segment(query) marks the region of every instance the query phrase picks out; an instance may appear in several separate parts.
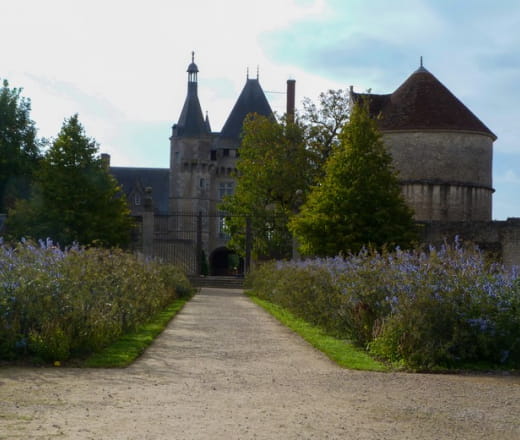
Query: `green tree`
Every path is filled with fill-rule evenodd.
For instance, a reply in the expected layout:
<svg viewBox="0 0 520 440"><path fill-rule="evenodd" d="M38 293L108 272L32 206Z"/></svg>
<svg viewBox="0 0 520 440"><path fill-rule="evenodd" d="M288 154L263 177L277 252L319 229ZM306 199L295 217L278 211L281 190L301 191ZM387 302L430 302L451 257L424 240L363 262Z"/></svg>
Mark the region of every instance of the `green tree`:
<svg viewBox="0 0 520 440"><path fill-rule="evenodd" d="M293 215L302 192L306 191L312 181L312 172L309 152L305 147L302 126L285 120L277 121L260 115L251 115L244 121L242 143L240 149L240 157L237 163L237 184L233 195L226 197L220 209L228 214L226 225L231 236L230 245L240 253L244 252L246 217L250 217L253 240L253 255L258 258L283 258L291 256L291 235L287 228L288 219Z"/></svg>
<svg viewBox="0 0 520 440"><path fill-rule="evenodd" d="M115 180L109 173L98 154L98 146L94 139L88 138L76 114L64 122L60 132L43 158L36 180L31 200L18 202L14 209L10 210L7 222L7 228L10 235L17 237L23 236L35 238L51 238L62 245L67 245L74 242L107 246L121 246L129 243L132 224L126 199L120 195L120 189Z"/></svg>
<svg viewBox="0 0 520 440"><path fill-rule="evenodd" d="M40 156L40 143L37 139L37 131L34 123L30 118L31 105L30 100L21 96L22 88L10 88L7 80L3 80L0 90L0 212L5 213L8 207L12 207L17 198L28 197L31 180Z"/></svg>
<svg viewBox="0 0 520 440"><path fill-rule="evenodd" d="M340 136L340 144L329 157L324 168L325 175L321 183L314 186L299 214L291 220L290 229L297 237L302 253L309 255L332 256L340 253L357 252L364 246L372 246L380 248L386 245L395 245L408 246L415 238L415 228L412 210L405 204L392 163L392 159L385 147L375 122L369 115L368 103L355 105L350 116L350 120L344 127Z"/></svg>
<svg viewBox="0 0 520 440"><path fill-rule="evenodd" d="M220 208L229 214L226 223L231 236L230 246L235 248L239 253L243 252L245 244L246 217L250 218L253 241L253 255L258 258L283 258L290 257L292 253L292 236L287 227L289 219L293 216L305 198L311 185L320 179L323 174L323 165L330 153L337 146L340 129L348 119L349 109L349 99L347 94L341 90L331 90L321 94L317 105L307 98L303 102L304 111L297 119L284 117L280 121L254 115L244 121L242 142L238 164L237 186L234 195L228 197Z"/></svg>
<svg viewBox="0 0 520 440"><path fill-rule="evenodd" d="M308 149L312 154L315 167L316 178L321 178L323 175L323 166L331 153L339 144L339 135L343 127L348 121L349 117L350 103L349 94L340 89L338 90L329 90L320 94L317 105L308 98L303 99L303 110L300 121L305 131L305 141Z"/></svg>

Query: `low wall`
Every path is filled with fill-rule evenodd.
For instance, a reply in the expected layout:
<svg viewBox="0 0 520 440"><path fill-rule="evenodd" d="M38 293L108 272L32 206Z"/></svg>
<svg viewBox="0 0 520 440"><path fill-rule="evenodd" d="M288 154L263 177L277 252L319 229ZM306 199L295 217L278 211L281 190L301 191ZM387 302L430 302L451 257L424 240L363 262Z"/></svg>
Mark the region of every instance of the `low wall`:
<svg viewBox="0 0 520 440"><path fill-rule="evenodd" d="M440 245L446 240L452 243L455 236L459 236L463 241L470 241L476 244L482 249L493 254L503 262L507 267L520 266L520 218L510 218L505 221L474 222L420 222L421 227L422 241L429 244Z"/></svg>

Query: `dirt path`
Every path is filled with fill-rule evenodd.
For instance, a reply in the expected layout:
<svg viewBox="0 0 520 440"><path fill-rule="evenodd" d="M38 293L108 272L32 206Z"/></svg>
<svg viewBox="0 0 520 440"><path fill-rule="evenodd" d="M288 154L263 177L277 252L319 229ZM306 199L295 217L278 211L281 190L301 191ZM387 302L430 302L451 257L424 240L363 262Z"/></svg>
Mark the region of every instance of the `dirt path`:
<svg viewBox="0 0 520 440"><path fill-rule="evenodd" d="M130 368L119 370L0 368L0 439L61 438L78 439L308 439L520 439L520 377L463 377L459 376L369 373L342 370L256 306L237 290L204 289L184 309L141 359Z"/></svg>

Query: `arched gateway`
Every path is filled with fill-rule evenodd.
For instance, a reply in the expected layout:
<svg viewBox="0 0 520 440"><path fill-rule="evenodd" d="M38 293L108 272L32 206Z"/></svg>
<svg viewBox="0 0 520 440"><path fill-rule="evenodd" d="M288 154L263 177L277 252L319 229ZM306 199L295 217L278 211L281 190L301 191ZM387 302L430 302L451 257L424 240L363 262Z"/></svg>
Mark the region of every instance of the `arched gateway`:
<svg viewBox="0 0 520 440"><path fill-rule="evenodd" d="M238 275L243 273L243 259L234 251L226 247L219 247L210 254L209 261L210 275L221 276L229 276Z"/></svg>

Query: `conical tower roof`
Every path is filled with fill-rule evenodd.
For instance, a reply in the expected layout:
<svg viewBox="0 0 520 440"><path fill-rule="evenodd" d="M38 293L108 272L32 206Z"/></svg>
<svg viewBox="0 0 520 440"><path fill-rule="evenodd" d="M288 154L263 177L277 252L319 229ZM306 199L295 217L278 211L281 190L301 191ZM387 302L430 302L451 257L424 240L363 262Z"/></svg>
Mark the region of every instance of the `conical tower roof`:
<svg viewBox="0 0 520 440"><path fill-rule="evenodd" d="M273 115L273 112L261 87L258 79L252 79L248 78L244 87L227 120L225 123L220 135L223 138L239 139L242 131L242 127L244 120L248 114L253 113L269 117Z"/></svg>
<svg viewBox="0 0 520 440"><path fill-rule="evenodd" d="M370 111L374 116L378 116L378 126L382 131L401 130L448 130L477 132L486 134L496 139L496 137L486 125L479 119L432 74L421 65L395 92L389 95L379 95L353 94L354 100L359 100L362 95L370 99Z"/></svg>
<svg viewBox="0 0 520 440"><path fill-rule="evenodd" d="M192 62L188 67L188 89L186 98L177 125L177 136L194 137L209 134L209 130L204 118L198 97L197 84L197 78L198 68L194 61L194 55L192 52Z"/></svg>

